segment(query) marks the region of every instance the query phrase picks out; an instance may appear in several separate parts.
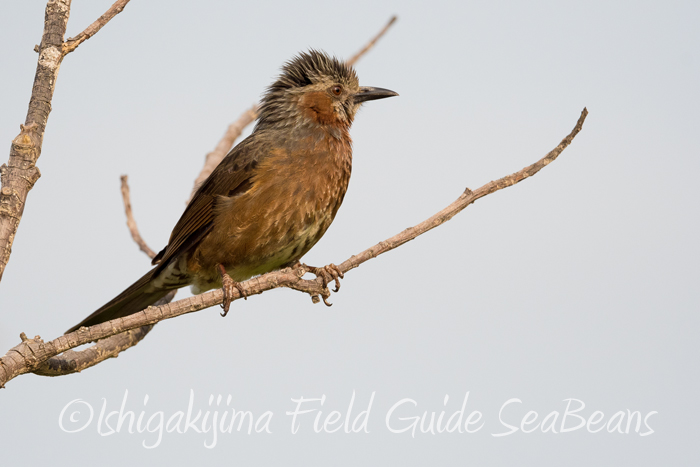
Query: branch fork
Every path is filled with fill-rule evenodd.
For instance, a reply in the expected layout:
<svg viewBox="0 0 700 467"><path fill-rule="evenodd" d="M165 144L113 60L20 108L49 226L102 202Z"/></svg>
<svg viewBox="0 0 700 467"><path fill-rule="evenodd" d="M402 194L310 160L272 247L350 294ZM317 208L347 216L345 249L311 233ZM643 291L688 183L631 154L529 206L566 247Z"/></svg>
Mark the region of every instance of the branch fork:
<svg viewBox="0 0 700 467"><path fill-rule="evenodd" d="M173 302L147 308L140 312L93 326L88 328L84 327L46 343L34 340L26 340L9 351L0 361L0 386L21 374L38 370L43 362L77 346L107 338L119 339L119 333L152 325L160 321L221 304L223 300L223 291L220 289ZM499 190L513 185L533 175L557 158L560 153L570 144L581 129L588 112L584 108L574 129L551 151L540 160L515 173L486 184L469 194L463 193L452 203L442 210L424 221L351 257L336 267L344 274L371 259L395 248L442 224L480 198ZM326 296L330 293L321 276L308 281L302 278L307 270L303 268L286 268L256 277L241 283L248 296L256 295L275 288L286 287L306 293L312 296ZM240 297L233 297L234 302Z"/></svg>
<svg viewBox="0 0 700 467"><path fill-rule="evenodd" d="M20 133L12 142L8 164L3 164L0 170L2 187L0 191L0 281L9 261L14 240L24 209L28 193L41 175L36 163L41 153L44 132L51 109L51 103L61 63L65 55L73 51L81 43L93 36L108 22L122 10L129 0L119 0L102 16L74 39L64 40L72 0L49 0L46 4L44 26L41 43L34 48L39 54L32 91L25 122L21 127Z"/></svg>
<svg viewBox="0 0 700 467"><path fill-rule="evenodd" d="M118 354L137 343L160 321L221 304L224 298L223 290L219 289L171 303L176 291L170 293L159 302L137 313L89 327L84 327L45 343L38 335L31 339L21 332L21 342L0 359L0 387L13 378L29 372L47 376L56 376L80 371ZM0 192L0 279L9 258L9 253L29 189L40 176L35 164L40 153L44 129L47 120L57 72L62 58L92 36L112 18L121 11L129 0L119 0L101 17L75 38L62 42L69 11L71 0L53 0L48 2L46 19L34 89L48 89L48 95L32 95L26 122L21 128L20 134L13 142L9 164L2 166L2 188ZM326 306L331 293L327 283L336 281L336 292L340 285L338 278L367 261L399 246L440 225L480 198L529 178L554 160L572 141L581 129L588 112L584 108L574 129L547 155L533 164L513 174L488 183L474 191L468 188L451 204L425 221L371 247L339 264L316 268L301 264L262 275L241 283L242 292L233 294L232 302L244 295L256 295L275 288L284 287L296 290L310 295L314 304L320 302L321 296ZM255 118L256 108L254 107L230 127L212 157L208 157L200 178L226 154L244 127ZM127 180L122 177L122 190L129 229L140 248L152 258L154 253L145 243L138 232L131 209ZM376 43L396 19L392 18L382 31L363 49L348 62L353 63ZM77 352L70 349L93 342L98 342L89 349ZM60 56L53 60L55 54L46 50L51 47L60 47ZM302 279L307 272L315 273L317 277L311 280ZM25 171L15 175L14 169ZM62 41L55 44L57 36Z"/></svg>

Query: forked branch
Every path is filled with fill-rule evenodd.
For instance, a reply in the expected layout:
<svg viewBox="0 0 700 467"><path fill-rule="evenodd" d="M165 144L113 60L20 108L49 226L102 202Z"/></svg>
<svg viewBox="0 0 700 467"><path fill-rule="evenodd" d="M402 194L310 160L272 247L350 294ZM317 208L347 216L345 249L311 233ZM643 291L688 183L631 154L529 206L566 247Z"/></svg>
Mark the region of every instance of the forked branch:
<svg viewBox="0 0 700 467"><path fill-rule="evenodd" d="M53 357L38 366L33 372L47 376L56 376L76 372L94 365L108 358L115 357L122 351L135 345L151 331L152 325L146 325L140 328L114 335L99 341L96 345L81 351L69 350L62 354ZM190 198L202 182L206 179L225 156L246 127L257 118L258 106L254 105L230 125L215 149L206 156L204 166L197 178ZM121 177L121 191L129 230L132 238L142 251L152 259L155 255L140 235L132 210L127 175ZM123 9L128 0L117 2L103 15L83 32L74 38L67 41L63 46L64 55L75 49L78 45L96 33L108 21ZM395 15L384 28L358 53L350 61L354 63L372 48L379 39L396 20ZM175 297L176 290L154 305L162 305L170 302ZM41 339L37 336L32 342L42 344ZM21 341L29 342L25 335Z"/></svg>
<svg viewBox="0 0 700 467"><path fill-rule="evenodd" d="M63 44L62 51L64 56L73 51L82 43L93 36L113 18L118 14L122 12L126 5L131 0L117 0L109 9L94 22L78 35L65 41Z"/></svg>
<svg viewBox="0 0 700 467"><path fill-rule="evenodd" d="M91 37L111 19L122 10L128 0L119 0L99 19L74 39L63 43L71 6L71 0L49 0L46 5L44 27L41 44L35 49L39 54L35 76L25 122L20 128L20 133L12 142L8 163L0 166L0 175L2 186L0 193L0 281L9 261L12 247L19 224L24 211L28 194L41 175L36 165L42 149L44 132L48 119L59 70L65 55L76 48L79 44Z"/></svg>
<svg viewBox="0 0 700 467"><path fill-rule="evenodd" d="M149 307L141 312L86 328L84 327L46 343L37 338L31 339L23 338L23 342L11 349L0 361L0 386L21 374L41 370L48 359L83 344L106 338L133 329L154 324L160 321L220 304L223 298L222 290L215 290L164 305ZM557 158L581 130L588 112L584 108L573 130L551 151L538 161L512 174L488 183L473 191L467 188L454 202L425 221L371 247L339 264L340 271L346 273L367 261L397 247L446 222L478 199L515 184L534 175ZM328 297L331 293L323 284L322 279L306 280L302 278L306 271L302 268L286 269L265 274L242 283L244 290L248 296L259 294L275 288L288 287L308 294L314 297Z"/></svg>

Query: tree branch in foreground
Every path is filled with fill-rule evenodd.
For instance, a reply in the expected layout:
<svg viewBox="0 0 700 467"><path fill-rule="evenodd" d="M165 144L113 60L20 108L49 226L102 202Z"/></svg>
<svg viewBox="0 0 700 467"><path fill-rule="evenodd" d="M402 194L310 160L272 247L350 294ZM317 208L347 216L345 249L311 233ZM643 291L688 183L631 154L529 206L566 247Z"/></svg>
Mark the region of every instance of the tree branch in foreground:
<svg viewBox="0 0 700 467"><path fill-rule="evenodd" d="M224 293L219 289L160 306L151 306L140 312L90 327L84 327L46 343L39 338L28 339L22 334L23 342L9 350L0 361L0 386L21 374L43 370L45 362L55 356L78 346L112 336L133 329L154 324L160 321L220 304ZM339 270L346 273L372 258L391 250L446 222L475 201L497 191L511 186L535 174L558 157L580 131L588 113L584 108L573 130L551 151L541 159L517 172L486 184L474 191L467 188L454 202L425 221L371 247L339 264ZM302 278L306 271L302 268L286 268L250 279L242 284L248 296L256 295L275 288L286 287L309 294L313 297L327 297L331 294L327 287L323 287L321 278L306 281ZM236 300L240 298L240 293L236 291Z"/></svg>
<svg viewBox="0 0 700 467"><path fill-rule="evenodd" d="M25 123L20 126L21 132L12 142L8 164L0 166L0 177L2 185L0 192L0 281L9 261L14 240L25 206L28 194L40 176L36 163L41 153L44 133L50 111L58 74L63 58L80 43L92 36L121 9L108 15L109 11L80 35L81 39L70 50L66 51L66 45L63 41L70 13L71 0L49 0L46 7L44 25L41 44L37 49L39 56ZM127 2L121 0L110 8L110 12L118 4Z"/></svg>

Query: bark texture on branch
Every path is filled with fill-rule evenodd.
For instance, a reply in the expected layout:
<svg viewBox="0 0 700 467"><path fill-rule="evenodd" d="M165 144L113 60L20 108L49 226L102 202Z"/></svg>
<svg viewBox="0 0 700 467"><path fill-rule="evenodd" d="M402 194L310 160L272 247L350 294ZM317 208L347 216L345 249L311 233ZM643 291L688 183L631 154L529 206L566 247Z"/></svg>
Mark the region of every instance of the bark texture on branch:
<svg viewBox="0 0 700 467"><path fill-rule="evenodd" d="M80 351L69 350L59 355L50 358L45 362L39 364L33 372L38 375L47 376L59 376L82 371L107 359L117 357L119 353L138 344L153 328L156 324L150 324L99 340L95 345L87 349ZM162 299L155 303L154 307L170 303L177 292L173 290Z"/></svg>
<svg viewBox="0 0 700 467"><path fill-rule="evenodd" d="M46 7L44 27L32 92L24 125L20 125L20 133L12 142L9 161L0 167L0 178L2 185L0 192L0 281L9 261L14 240L24 209L28 193L41 175L35 164L40 155L44 133L51 107L51 103L61 62L63 58L62 45L70 12L71 0L54 0L48 2Z"/></svg>
<svg viewBox="0 0 700 467"><path fill-rule="evenodd" d="M154 324L159 321L206 308L222 303L224 293L219 289L160 306L153 306L134 314L89 327L84 327L46 343L37 338L28 340L24 335L21 343L10 350L0 361L0 386L21 374L41 370L48 359L80 345L106 338L133 329ZM541 159L517 172L486 184L474 191L467 188L453 203L423 222L369 248L338 265L339 270L346 273L367 261L399 246L444 223L478 199L515 184L534 175L557 158L581 130L588 112L584 108L573 130L551 151ZM318 302L318 296L326 298L331 294L320 276L313 280L302 279L307 270L301 267L296 269L288 268L256 277L242 283L244 290L249 297L275 288L286 287L309 294ZM234 300L241 298L239 291L235 290Z"/></svg>
<svg viewBox="0 0 700 467"><path fill-rule="evenodd" d="M51 108L51 104L61 63L66 54L74 50L79 44L93 36L111 19L123 9L128 0L119 0L103 15L77 37L69 40L70 44L63 42L71 7L71 0L49 0L45 10L44 28L41 43L35 50L39 53L35 77L25 122L20 128L20 133L12 142L9 161L0 167L0 179L2 186L0 190L0 281L9 261L14 240L25 206L28 194L40 176L36 163L41 153L44 134Z"/></svg>
<svg viewBox="0 0 700 467"><path fill-rule="evenodd" d="M149 325L122 333L99 341L93 346L88 349L81 351L77 351L69 350L58 356L49 359L37 367L33 372L38 375L45 376L59 376L78 372L95 365L109 358L116 358L119 353L135 345L148 334L154 325Z"/></svg>

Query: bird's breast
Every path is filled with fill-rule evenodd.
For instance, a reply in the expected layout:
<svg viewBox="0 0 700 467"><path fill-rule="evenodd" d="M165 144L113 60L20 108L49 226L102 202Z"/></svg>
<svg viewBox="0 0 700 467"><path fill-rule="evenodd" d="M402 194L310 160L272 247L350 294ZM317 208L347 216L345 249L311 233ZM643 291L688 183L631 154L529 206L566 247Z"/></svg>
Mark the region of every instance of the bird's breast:
<svg viewBox="0 0 700 467"><path fill-rule="evenodd" d="M209 288L196 287L201 290L218 286L216 275L211 275L217 263L224 264L232 278L239 281L274 270L297 261L317 243L331 224L342 202L348 186L351 170L351 148L349 138L336 139L329 135L321 136L311 135L303 139L271 149L258 163L248 191L227 202L225 209L217 213L212 231L202 243L196 253L203 273L214 281Z"/></svg>

